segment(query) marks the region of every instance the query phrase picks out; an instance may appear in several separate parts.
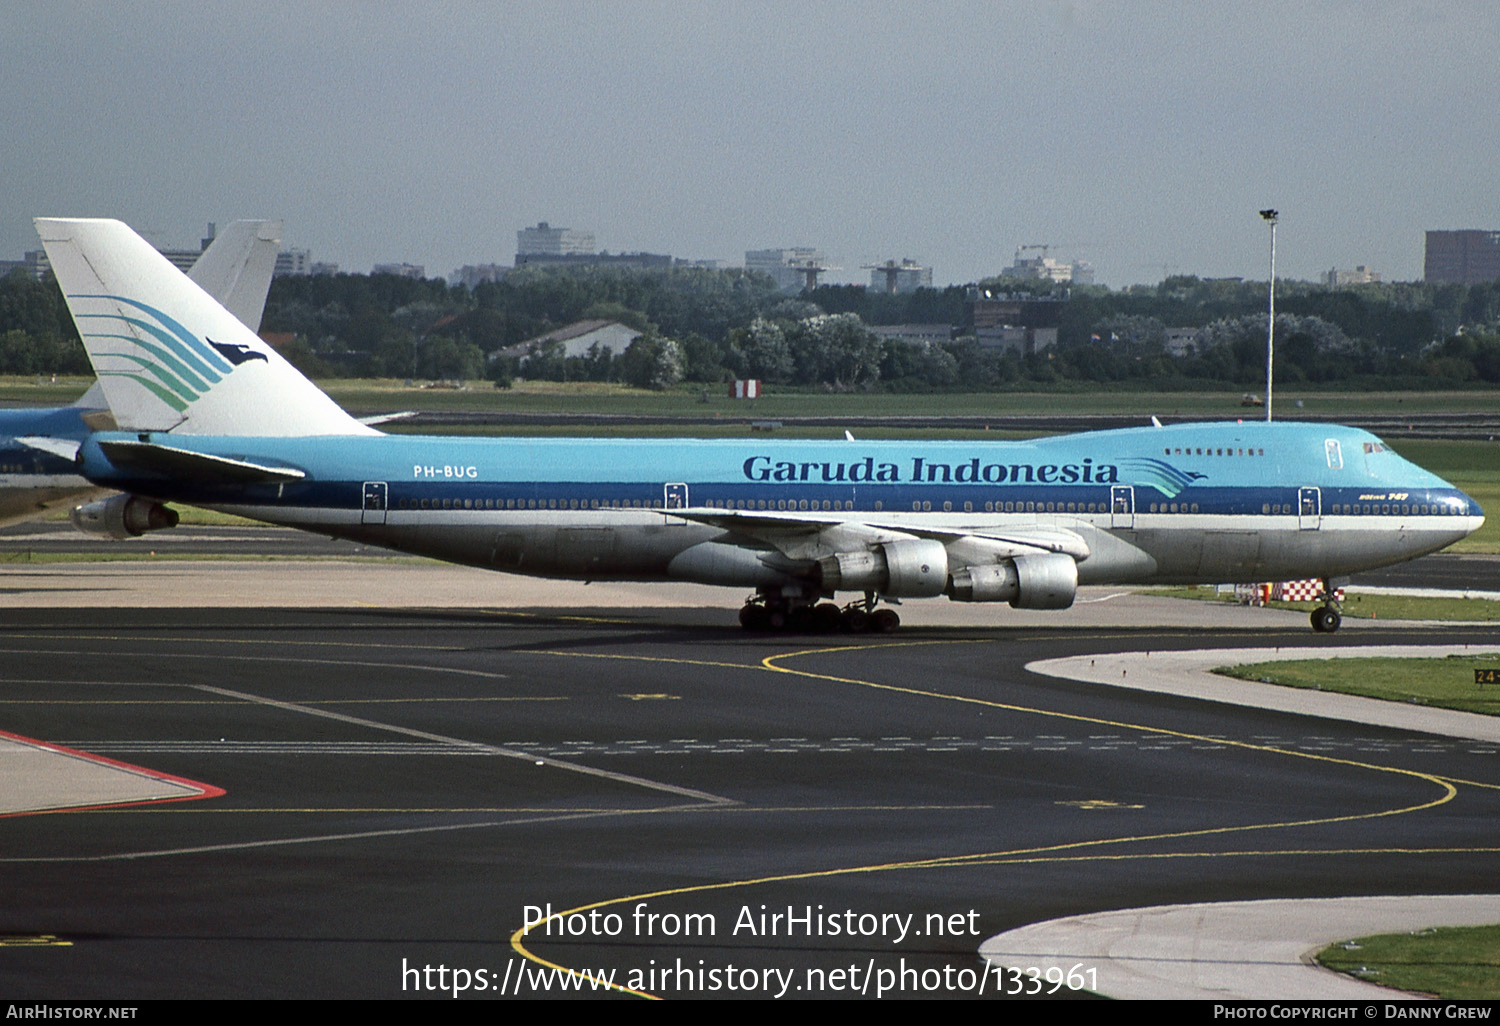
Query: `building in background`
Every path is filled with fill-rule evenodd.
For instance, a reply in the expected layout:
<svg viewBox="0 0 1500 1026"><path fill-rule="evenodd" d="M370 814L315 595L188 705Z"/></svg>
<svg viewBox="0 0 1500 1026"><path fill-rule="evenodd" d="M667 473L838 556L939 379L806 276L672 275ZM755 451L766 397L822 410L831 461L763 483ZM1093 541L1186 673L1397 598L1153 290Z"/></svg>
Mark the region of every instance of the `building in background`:
<svg viewBox="0 0 1500 1026"><path fill-rule="evenodd" d="M425 279L425 266L406 263L387 263L374 265L371 273L376 275L383 274L419 280Z"/></svg>
<svg viewBox="0 0 1500 1026"><path fill-rule="evenodd" d="M496 264L483 264L479 265L466 265L456 270L450 278L450 284L461 284L471 289L481 284L496 283L503 280L512 268Z"/></svg>
<svg viewBox="0 0 1500 1026"><path fill-rule="evenodd" d="M1372 272L1366 265L1359 265L1352 271L1347 270L1331 269L1323 275L1323 283L1330 288L1339 288L1362 284L1377 283L1381 281L1381 275L1377 272Z"/></svg>
<svg viewBox="0 0 1500 1026"><path fill-rule="evenodd" d="M1094 283L1094 267L1089 263L1081 260L1065 263L1047 256L1048 245L1039 244L1022 246L1018 248L1012 265L1002 270L999 276L1033 280L1045 280L1063 284L1089 285ZM1041 257L1024 257L1026 250L1041 250Z"/></svg>
<svg viewBox="0 0 1500 1026"><path fill-rule="evenodd" d="M920 288L932 288L932 269L904 258L899 263L893 259L881 264L862 265L862 269L869 269L871 273L869 290L893 294L914 292Z"/></svg>
<svg viewBox="0 0 1500 1026"><path fill-rule="evenodd" d="M539 222L536 226L518 231L515 267L536 266L594 266L644 268L668 268L684 262L675 260L671 255L636 252L612 254L597 250L594 233L563 228L553 228L546 222Z"/></svg>
<svg viewBox="0 0 1500 1026"><path fill-rule="evenodd" d="M1493 282L1500 278L1500 231L1480 230L1458 230L1454 231L1427 231L1426 238L1424 269L1424 280L1434 283L1475 284Z"/></svg>
<svg viewBox="0 0 1500 1026"><path fill-rule="evenodd" d="M50 262L44 249L43 250L25 251L21 260L17 261L0 261L0 277L3 277L19 269L36 280L43 280L50 272Z"/></svg>
<svg viewBox="0 0 1500 1026"><path fill-rule="evenodd" d="M601 252L581 254L516 254L516 268L529 266L569 267L596 266L664 269L674 266L678 263L671 255L639 252L614 254Z"/></svg>
<svg viewBox="0 0 1500 1026"><path fill-rule="evenodd" d="M999 293L971 286L966 302L966 329L971 330L978 344L987 347L1008 349L1024 355L1041 352L1056 344L1064 301L1060 297Z"/></svg>
<svg viewBox="0 0 1500 1026"><path fill-rule="evenodd" d="M745 266L747 271L765 274L773 278L781 291L793 294L816 287L818 276L826 271L837 269L827 266L823 252L811 247L791 247L787 248L746 251Z"/></svg>
<svg viewBox="0 0 1500 1026"><path fill-rule="evenodd" d="M273 269L273 277L297 276L308 275L312 273L313 264L309 250L303 249L288 249L279 252Z"/></svg>
<svg viewBox="0 0 1500 1026"><path fill-rule="evenodd" d="M923 348L952 341L954 334L954 326L947 324L932 324L912 323L891 325L870 325L867 330L882 340L897 341Z"/></svg>
<svg viewBox="0 0 1500 1026"><path fill-rule="evenodd" d="M560 257L594 254L597 250L594 233L564 228L553 228L547 222L543 221L534 226L517 231L517 267L522 265L521 257L549 256Z"/></svg>

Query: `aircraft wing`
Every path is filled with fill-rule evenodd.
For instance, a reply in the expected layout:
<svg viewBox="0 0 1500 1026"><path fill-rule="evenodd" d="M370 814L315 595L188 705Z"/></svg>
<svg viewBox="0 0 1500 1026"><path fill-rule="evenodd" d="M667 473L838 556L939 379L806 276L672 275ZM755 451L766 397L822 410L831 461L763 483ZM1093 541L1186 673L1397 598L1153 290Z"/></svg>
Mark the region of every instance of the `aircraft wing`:
<svg viewBox="0 0 1500 1026"><path fill-rule="evenodd" d="M791 560L805 560L893 541L922 538L974 550L974 557L985 561L1045 553L1065 554L1080 562L1091 554L1087 543L1080 534L1065 527L1040 524L991 529L961 529L849 520L837 514L769 511L735 511L710 508L668 510L670 515L716 527L775 549Z"/></svg>

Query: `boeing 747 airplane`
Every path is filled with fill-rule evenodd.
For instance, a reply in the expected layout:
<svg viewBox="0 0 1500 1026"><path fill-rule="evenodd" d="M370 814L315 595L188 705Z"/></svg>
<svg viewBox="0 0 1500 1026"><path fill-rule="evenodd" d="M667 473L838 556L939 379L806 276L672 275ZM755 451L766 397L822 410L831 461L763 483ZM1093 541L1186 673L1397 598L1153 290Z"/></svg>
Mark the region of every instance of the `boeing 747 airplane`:
<svg viewBox="0 0 1500 1026"><path fill-rule="evenodd" d="M99 494L101 490L82 478L72 460L79 444L96 428L115 426L100 388L97 383L69 407L0 410L0 527L37 518L52 510ZM219 234L194 264L188 276L252 330L258 330L280 242L281 221L237 220ZM120 537L128 537L127 520L144 527L148 506L123 495L85 505L74 519L79 526ZM172 526L162 522L159 512L157 526Z"/></svg>
<svg viewBox="0 0 1500 1026"><path fill-rule="evenodd" d="M1340 626L1334 589L1342 576L1436 551L1479 528L1483 512L1468 495L1400 457L1369 432L1346 427L1291 423L1204 423L1096 432L1018 442L671 440L387 436L357 422L119 221L38 219L37 226L121 431L95 433L78 450L78 472L94 483L163 502L175 500L439 559L514 573L596 580L690 581L755 589L739 616L749 628L894 629L898 616L878 600L935 597L1036 609L1065 609L1083 584L1214 583L1320 577L1325 595L1311 622L1321 632ZM863 597L842 609L833 601L841 591Z"/></svg>

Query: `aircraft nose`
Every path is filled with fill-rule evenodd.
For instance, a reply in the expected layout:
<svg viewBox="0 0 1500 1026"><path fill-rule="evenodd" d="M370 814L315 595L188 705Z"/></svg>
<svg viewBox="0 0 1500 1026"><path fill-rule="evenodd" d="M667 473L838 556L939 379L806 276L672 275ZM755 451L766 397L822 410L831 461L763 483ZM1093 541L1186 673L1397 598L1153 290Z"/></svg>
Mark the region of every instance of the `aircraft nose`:
<svg viewBox="0 0 1500 1026"><path fill-rule="evenodd" d="M1478 531L1482 526L1485 520L1485 516L1479 503L1465 493L1459 493L1464 499L1466 506L1467 533L1472 534Z"/></svg>

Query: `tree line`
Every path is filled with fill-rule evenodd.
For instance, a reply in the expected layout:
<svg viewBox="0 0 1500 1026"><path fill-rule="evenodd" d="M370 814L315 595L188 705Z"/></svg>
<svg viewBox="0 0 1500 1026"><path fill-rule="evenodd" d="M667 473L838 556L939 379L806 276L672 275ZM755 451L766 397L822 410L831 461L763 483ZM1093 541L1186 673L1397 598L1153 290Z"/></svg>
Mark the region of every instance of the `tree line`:
<svg viewBox="0 0 1500 1026"><path fill-rule="evenodd" d="M855 286L823 286L789 298L766 277L740 270L527 267L477 288L385 275L296 276L273 280L261 329L310 375L416 378L615 380L652 388L753 376L775 384L842 390L997 390L1080 382L1172 389L1253 387L1264 378L1265 283L1172 276L1158 285L1112 290L1099 285L1060 290L1048 283L993 279L970 286L891 294ZM1449 387L1456 383L1500 384L1500 284L1377 283L1336 289L1284 280L1277 285L1277 367L1280 380L1338 387ZM87 360L56 284L15 271L0 280L0 374L88 373ZM1057 300L1057 344L1041 352L1024 354L980 344L966 327L973 298L984 291L1047 295ZM518 357L494 355L575 321L614 319L642 333L629 351L568 358L557 344ZM951 325L953 340L925 347L878 337L870 327L910 323Z"/></svg>

